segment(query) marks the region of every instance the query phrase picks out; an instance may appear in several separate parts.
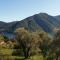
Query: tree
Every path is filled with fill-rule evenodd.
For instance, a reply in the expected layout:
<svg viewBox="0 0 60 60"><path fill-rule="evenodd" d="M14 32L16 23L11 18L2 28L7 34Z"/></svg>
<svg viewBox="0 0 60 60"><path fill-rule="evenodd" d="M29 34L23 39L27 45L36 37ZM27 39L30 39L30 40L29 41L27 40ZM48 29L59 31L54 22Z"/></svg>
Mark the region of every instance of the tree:
<svg viewBox="0 0 60 60"><path fill-rule="evenodd" d="M39 33L40 39L40 47L39 47L41 50L41 52L44 58L44 60L46 59L46 55L47 57L49 52L51 42L51 38L49 37L47 33L43 32L41 33Z"/></svg>
<svg viewBox="0 0 60 60"><path fill-rule="evenodd" d="M58 60L60 59L60 30L57 30L56 35L55 33L54 39L52 45L52 51L55 55L55 59Z"/></svg>
<svg viewBox="0 0 60 60"><path fill-rule="evenodd" d="M30 47L31 45L30 55L35 55L40 54L41 49L40 51L39 47L39 43L40 39L39 35L35 32L32 32L30 38L31 36L31 42Z"/></svg>
<svg viewBox="0 0 60 60"><path fill-rule="evenodd" d="M16 30L17 36L18 37L16 37L19 43L19 44L23 51L25 58L28 58L29 54L30 46L30 41L29 32L23 28L20 28Z"/></svg>
<svg viewBox="0 0 60 60"><path fill-rule="evenodd" d="M4 39L3 35L0 35L0 41L4 40Z"/></svg>
<svg viewBox="0 0 60 60"><path fill-rule="evenodd" d="M7 42L8 40L8 38L6 36L2 35L0 35L0 41L2 41Z"/></svg>
<svg viewBox="0 0 60 60"><path fill-rule="evenodd" d="M28 31L23 28L20 28L16 30L17 37L16 37L19 44L23 51L25 58L28 58L29 56L37 53L38 48L39 44L38 46L39 39L39 35Z"/></svg>

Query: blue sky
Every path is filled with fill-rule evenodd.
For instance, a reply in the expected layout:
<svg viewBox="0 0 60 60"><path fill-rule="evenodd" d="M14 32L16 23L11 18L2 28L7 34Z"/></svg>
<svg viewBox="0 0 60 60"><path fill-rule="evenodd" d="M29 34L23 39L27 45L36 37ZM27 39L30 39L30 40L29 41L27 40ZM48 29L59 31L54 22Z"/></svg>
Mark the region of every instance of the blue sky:
<svg viewBox="0 0 60 60"><path fill-rule="evenodd" d="M56 15L60 15L60 0L0 0L0 21L9 22L14 21L18 21L19 19L19 21L25 18L38 13L42 12L47 13L54 16Z"/></svg>

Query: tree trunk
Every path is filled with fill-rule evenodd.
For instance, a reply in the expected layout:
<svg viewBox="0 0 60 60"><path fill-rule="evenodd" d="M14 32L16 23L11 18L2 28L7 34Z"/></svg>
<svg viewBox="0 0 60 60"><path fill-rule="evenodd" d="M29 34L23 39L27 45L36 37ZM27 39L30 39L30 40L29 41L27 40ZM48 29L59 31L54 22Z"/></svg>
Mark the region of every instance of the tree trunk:
<svg viewBox="0 0 60 60"><path fill-rule="evenodd" d="M28 49L24 49L23 51L24 53L25 59L29 57L29 53Z"/></svg>
<svg viewBox="0 0 60 60"><path fill-rule="evenodd" d="M58 60L58 54L56 57L56 60Z"/></svg>

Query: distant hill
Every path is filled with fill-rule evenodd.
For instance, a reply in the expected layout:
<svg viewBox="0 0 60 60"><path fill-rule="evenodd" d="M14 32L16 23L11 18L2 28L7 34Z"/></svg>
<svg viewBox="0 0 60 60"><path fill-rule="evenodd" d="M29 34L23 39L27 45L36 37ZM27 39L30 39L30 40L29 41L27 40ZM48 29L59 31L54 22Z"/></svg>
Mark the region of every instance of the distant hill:
<svg viewBox="0 0 60 60"><path fill-rule="evenodd" d="M40 14L36 14L27 18L20 21L9 22L9 23L4 22L0 21L0 32L5 32L5 31L9 32L13 32L18 28L24 27L25 28L29 30L29 31L33 31L40 30L50 33L54 33L54 29L56 28L60 28L60 16L51 16L45 13L38 13Z"/></svg>

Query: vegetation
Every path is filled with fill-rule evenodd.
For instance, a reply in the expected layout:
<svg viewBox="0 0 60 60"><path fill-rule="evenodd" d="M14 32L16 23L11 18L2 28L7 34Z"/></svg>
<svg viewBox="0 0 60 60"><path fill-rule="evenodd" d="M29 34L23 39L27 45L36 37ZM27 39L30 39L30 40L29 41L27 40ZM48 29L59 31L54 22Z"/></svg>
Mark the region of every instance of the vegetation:
<svg viewBox="0 0 60 60"><path fill-rule="evenodd" d="M35 32L31 32L23 28L20 28L15 31L16 35L16 38L11 41L12 40L10 40L6 37L2 35L0 35L0 60L60 60L60 30L57 30L57 31L53 37L52 39L48 34L49 33L43 32L38 32L40 31Z"/></svg>

